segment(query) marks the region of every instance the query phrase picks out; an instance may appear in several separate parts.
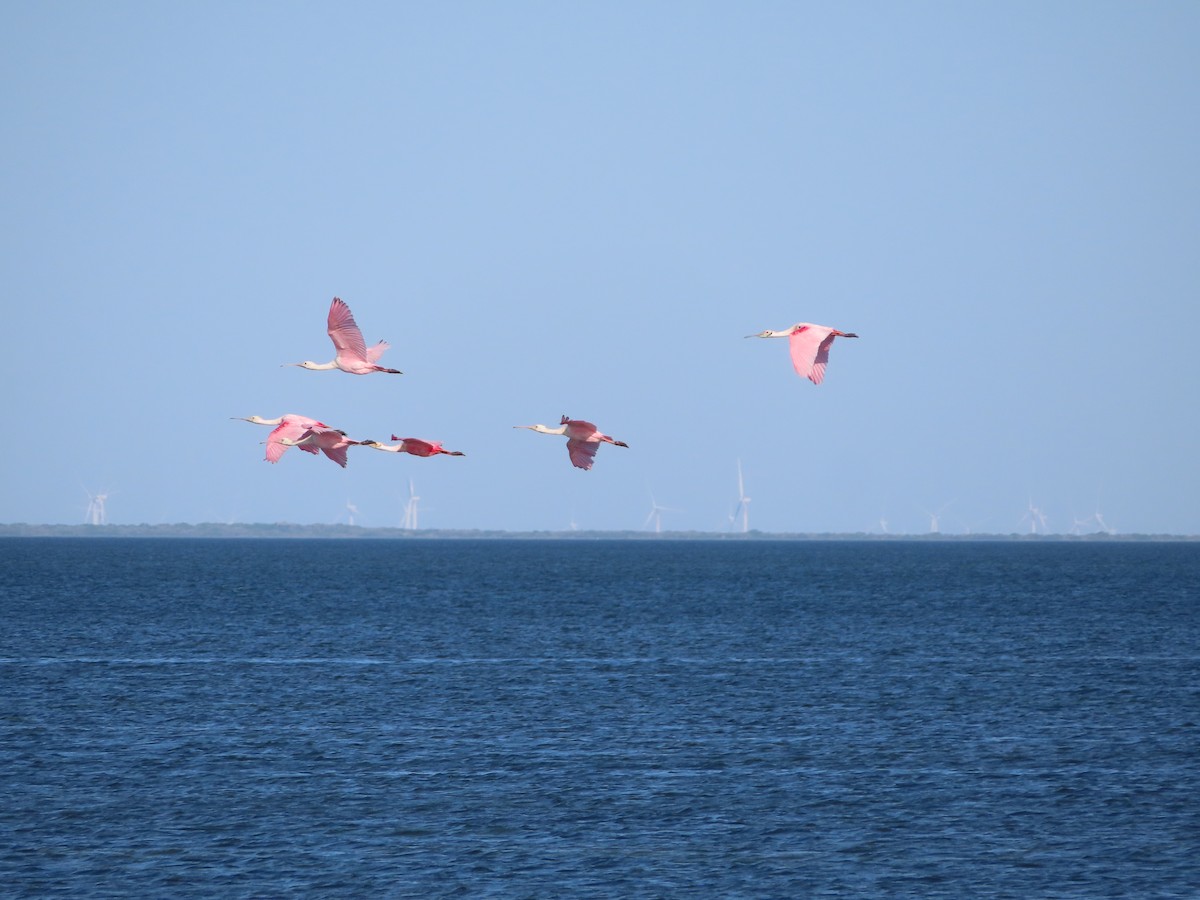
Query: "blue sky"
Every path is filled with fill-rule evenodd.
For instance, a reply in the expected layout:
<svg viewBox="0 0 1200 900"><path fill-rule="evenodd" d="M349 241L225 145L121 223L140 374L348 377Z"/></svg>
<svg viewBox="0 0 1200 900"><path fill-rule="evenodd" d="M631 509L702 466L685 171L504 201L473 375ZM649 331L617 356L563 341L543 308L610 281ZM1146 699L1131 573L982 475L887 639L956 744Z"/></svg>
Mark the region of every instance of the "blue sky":
<svg viewBox="0 0 1200 900"><path fill-rule="evenodd" d="M752 528L780 531L928 531L933 511L942 531L1027 531L1030 502L1057 532L1098 511L1120 532L1200 533L1200 366L1193 343L1200 321L1200 5L1182 2L848 3L103 3L5 3L0 10L3 231L10 423L23 439L5 444L0 522L81 523L90 491L107 491L109 522L339 522L353 502L360 525L399 525L411 477L427 527L503 529L642 528L655 497L667 528L726 531L743 465ZM424 459L353 450L348 469L292 451L275 467L262 461L265 429L229 418L287 412L317 417L363 439L402 435L441 440L467 457ZM281 363L332 358L324 320L333 295L348 301L369 342L387 338L399 377L305 371ZM792 373L785 342L743 339L802 320L860 333L835 344L825 383L816 387ZM631 448L602 447L591 472L571 468L562 439L511 428L566 415L590 420Z"/></svg>

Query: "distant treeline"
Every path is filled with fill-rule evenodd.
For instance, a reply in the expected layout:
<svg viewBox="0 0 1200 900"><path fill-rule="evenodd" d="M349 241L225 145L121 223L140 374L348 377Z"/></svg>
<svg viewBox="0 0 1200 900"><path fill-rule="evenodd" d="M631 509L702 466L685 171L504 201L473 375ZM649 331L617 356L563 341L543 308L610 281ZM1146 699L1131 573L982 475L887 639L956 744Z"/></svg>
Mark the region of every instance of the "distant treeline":
<svg viewBox="0 0 1200 900"><path fill-rule="evenodd" d="M981 534L960 535L946 534L802 533L666 531L660 533L630 530L620 531L507 531L499 530L374 528L341 524L303 525L284 523L233 523L110 525L19 524L0 524L0 537L177 538L288 538L311 539L506 539L619 540L820 541L983 541L1070 542L1191 541L1200 540L1199 535L1143 534Z"/></svg>

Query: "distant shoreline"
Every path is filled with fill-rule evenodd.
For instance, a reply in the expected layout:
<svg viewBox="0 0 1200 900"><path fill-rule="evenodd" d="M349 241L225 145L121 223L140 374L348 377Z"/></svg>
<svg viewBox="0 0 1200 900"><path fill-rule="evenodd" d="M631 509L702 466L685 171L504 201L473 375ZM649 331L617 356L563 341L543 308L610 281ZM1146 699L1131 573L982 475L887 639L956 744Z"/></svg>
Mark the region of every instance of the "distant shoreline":
<svg viewBox="0 0 1200 900"><path fill-rule="evenodd" d="M0 537L91 538L189 538L242 539L250 538L416 540L591 540L748 541L932 541L951 542L974 541L1037 542L1183 542L1200 541L1200 535L1144 534L953 534L805 533L665 531L659 533L635 530L513 531L477 529L433 529L407 530L400 528L365 527L341 524L321 525L234 523L107 525L44 525L17 523L0 525Z"/></svg>

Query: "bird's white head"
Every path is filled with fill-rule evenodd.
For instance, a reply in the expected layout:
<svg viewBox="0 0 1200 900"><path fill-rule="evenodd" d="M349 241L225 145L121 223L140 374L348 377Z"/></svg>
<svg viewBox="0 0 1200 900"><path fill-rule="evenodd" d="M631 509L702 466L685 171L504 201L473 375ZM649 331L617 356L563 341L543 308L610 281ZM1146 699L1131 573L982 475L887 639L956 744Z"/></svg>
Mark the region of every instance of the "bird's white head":
<svg viewBox="0 0 1200 900"><path fill-rule="evenodd" d="M548 434L563 434L565 430L565 425L555 428L551 428L541 423L532 425L524 425L512 426L515 428L520 428L532 430L539 433Z"/></svg>
<svg viewBox="0 0 1200 900"><path fill-rule="evenodd" d="M249 417L229 417L233 420L237 420L246 421L251 423L264 425L269 424L279 424L279 420L269 420L257 415L253 415Z"/></svg>

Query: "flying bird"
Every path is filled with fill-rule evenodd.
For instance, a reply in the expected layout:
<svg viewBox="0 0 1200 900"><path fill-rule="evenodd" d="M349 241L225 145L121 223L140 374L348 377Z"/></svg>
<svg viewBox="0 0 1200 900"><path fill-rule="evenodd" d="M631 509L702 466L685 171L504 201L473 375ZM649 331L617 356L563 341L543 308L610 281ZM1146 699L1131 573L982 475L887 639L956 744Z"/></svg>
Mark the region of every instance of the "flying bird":
<svg viewBox="0 0 1200 900"><path fill-rule="evenodd" d="M230 417L256 424L276 426L268 436L265 460L271 463L276 463L290 446L297 446L294 442L312 428L329 428L325 424L314 419L294 414L286 414L273 419L266 419L256 415L249 417ZM304 451L315 454L320 452L316 445L306 444L299 447Z"/></svg>
<svg viewBox="0 0 1200 900"><path fill-rule="evenodd" d="M308 429L296 439L282 438L279 442L285 446L295 446L305 450L311 448L310 453L320 451L344 469L347 464L347 448L362 443L355 440L349 439L344 431L323 426L314 427Z"/></svg>
<svg viewBox="0 0 1200 900"><path fill-rule="evenodd" d="M327 331L336 349L336 355L333 361L320 364L310 361L285 365L296 366L312 370L327 370L338 369L351 374L369 374L375 372L402 374L400 370L383 367L375 363L390 345L383 340L370 348L366 347L361 331L357 325L347 304L336 296L332 301L327 320Z"/></svg>
<svg viewBox="0 0 1200 900"><path fill-rule="evenodd" d="M568 438L567 446L572 465L585 470L591 470L600 443L608 443L621 447L629 447L625 442L616 440L600 432L593 423L581 420L572 420L563 414L558 428L551 428L542 424L515 426L513 428L526 428L542 434L564 435Z"/></svg>
<svg viewBox="0 0 1200 900"><path fill-rule="evenodd" d="M456 456L465 456L464 452L444 450L440 441L429 441L413 438L399 438L393 434L390 439L401 443L388 445L372 440L365 440L358 443L364 446L368 446L378 450L396 453L406 453L420 457L428 457L442 454Z"/></svg>
<svg viewBox="0 0 1200 900"><path fill-rule="evenodd" d="M829 351L835 337L858 338L857 334L844 332L833 328L807 323L798 323L788 328L780 331L766 330L746 337L772 338L781 337L789 338L790 352L794 368L799 375L807 378L815 384L819 384L823 381L825 370L829 357Z"/></svg>

